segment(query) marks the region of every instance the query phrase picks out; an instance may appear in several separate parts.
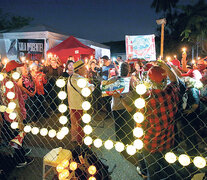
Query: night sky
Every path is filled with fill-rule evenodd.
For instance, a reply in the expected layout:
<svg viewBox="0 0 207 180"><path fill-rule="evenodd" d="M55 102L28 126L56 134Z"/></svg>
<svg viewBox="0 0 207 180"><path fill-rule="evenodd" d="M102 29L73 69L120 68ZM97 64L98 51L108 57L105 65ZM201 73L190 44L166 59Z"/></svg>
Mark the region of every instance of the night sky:
<svg viewBox="0 0 207 180"><path fill-rule="evenodd" d="M156 20L161 16L156 14L155 15L155 10L150 7L152 0L0 0L0 6L5 14L8 12L14 15L18 15L26 17L30 17L34 18L31 24L43 24L53 28L57 30L57 32L63 33L69 35L73 35L77 37L92 40L98 42L103 42L124 40L126 35L140 35L155 34L157 25Z"/></svg>

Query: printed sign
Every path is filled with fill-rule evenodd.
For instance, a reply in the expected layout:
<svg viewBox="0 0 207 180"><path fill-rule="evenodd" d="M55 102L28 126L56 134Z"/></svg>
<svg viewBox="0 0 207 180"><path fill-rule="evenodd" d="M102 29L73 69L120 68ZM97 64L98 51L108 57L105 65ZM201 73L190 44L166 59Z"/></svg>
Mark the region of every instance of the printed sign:
<svg viewBox="0 0 207 180"><path fill-rule="evenodd" d="M44 40L28 39L18 39L17 47L18 51L18 57L26 56L25 57L27 58L25 59L34 60L40 60L44 58Z"/></svg>
<svg viewBox="0 0 207 180"><path fill-rule="evenodd" d="M151 35L133 36L128 36L128 34L125 38L126 44L126 56L128 60L136 58L139 59L144 59L148 61L152 60L156 60L155 42L155 35Z"/></svg>
<svg viewBox="0 0 207 180"><path fill-rule="evenodd" d="M132 78L128 77L124 77L126 78L120 78L116 81L113 83L107 84L105 83L109 81L102 81L102 95L103 97L107 96L111 96L117 92L122 94L124 93L128 93L129 91L130 83L130 79Z"/></svg>

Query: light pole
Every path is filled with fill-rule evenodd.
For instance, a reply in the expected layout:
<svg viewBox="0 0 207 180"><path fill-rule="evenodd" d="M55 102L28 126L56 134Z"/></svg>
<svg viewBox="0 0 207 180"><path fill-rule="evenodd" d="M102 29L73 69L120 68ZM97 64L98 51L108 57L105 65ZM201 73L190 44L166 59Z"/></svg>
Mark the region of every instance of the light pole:
<svg viewBox="0 0 207 180"><path fill-rule="evenodd" d="M159 25L161 25L161 42L160 51L160 55L161 59L163 59L164 45L164 27L166 23L166 19L164 18L162 19L156 20L156 23Z"/></svg>

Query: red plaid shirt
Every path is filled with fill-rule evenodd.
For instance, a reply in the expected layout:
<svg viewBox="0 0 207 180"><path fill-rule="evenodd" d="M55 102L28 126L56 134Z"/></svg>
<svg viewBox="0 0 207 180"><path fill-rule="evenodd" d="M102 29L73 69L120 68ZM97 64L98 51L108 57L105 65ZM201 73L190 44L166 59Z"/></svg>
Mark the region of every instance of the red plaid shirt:
<svg viewBox="0 0 207 180"><path fill-rule="evenodd" d="M150 99L147 101L146 108L146 116L145 121L140 125L142 125L145 132L144 139L145 148L149 151L151 152L155 152L157 151L162 152L166 150L168 150L173 146L174 142L174 118L177 111L177 106L179 99L178 97L179 89L176 83L172 83L167 86L165 90L152 90Z"/></svg>

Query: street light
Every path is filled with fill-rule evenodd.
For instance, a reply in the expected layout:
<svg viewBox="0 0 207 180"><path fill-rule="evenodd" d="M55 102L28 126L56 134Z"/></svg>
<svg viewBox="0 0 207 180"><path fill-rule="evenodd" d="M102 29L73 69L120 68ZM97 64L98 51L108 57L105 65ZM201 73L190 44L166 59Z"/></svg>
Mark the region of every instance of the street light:
<svg viewBox="0 0 207 180"><path fill-rule="evenodd" d="M159 25L161 25L161 41L160 54L161 58L163 58L163 54L164 42L164 27L166 23L166 19L164 18L162 19L156 20L156 23Z"/></svg>

